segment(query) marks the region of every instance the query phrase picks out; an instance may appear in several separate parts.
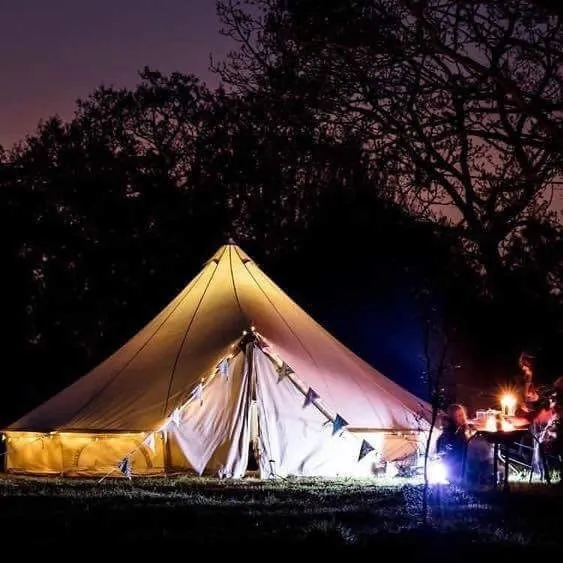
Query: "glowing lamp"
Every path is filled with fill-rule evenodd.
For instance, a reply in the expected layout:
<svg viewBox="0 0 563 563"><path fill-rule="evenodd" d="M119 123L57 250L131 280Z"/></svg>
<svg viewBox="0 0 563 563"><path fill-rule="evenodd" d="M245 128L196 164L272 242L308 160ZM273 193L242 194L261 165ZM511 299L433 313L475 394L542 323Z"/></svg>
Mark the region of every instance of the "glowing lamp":
<svg viewBox="0 0 563 563"><path fill-rule="evenodd" d="M505 416L515 416L516 408L517 401L515 395L508 393L506 393L501 396L500 404L501 404L502 411Z"/></svg>
<svg viewBox="0 0 563 563"><path fill-rule="evenodd" d="M446 465L439 459L430 460L427 470L428 483L432 484L449 484L448 477L448 473Z"/></svg>

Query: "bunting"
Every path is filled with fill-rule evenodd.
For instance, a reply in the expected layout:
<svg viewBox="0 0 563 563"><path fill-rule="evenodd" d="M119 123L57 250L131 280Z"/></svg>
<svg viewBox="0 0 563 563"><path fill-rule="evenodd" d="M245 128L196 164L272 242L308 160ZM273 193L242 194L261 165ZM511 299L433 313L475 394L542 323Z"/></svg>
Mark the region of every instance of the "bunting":
<svg viewBox="0 0 563 563"><path fill-rule="evenodd" d="M227 379L228 377L229 363L227 358L224 358L219 364L218 369L220 374L222 378Z"/></svg>
<svg viewBox="0 0 563 563"><path fill-rule="evenodd" d="M289 366L284 362L280 368L278 370L279 377L278 378L278 383L288 376L293 372Z"/></svg>
<svg viewBox="0 0 563 563"><path fill-rule="evenodd" d="M200 382L196 388L195 387L194 393L194 397L200 401L200 404L203 404L203 384L201 383Z"/></svg>
<svg viewBox="0 0 563 563"><path fill-rule="evenodd" d="M332 423L333 424L333 428L332 433L333 435L343 428L348 425L348 422L344 419L343 419L338 413Z"/></svg>
<svg viewBox="0 0 563 563"><path fill-rule="evenodd" d="M180 416L181 414L179 409L177 408L172 412L171 417L171 419L174 423L176 426L180 426L181 420Z"/></svg>
<svg viewBox="0 0 563 563"><path fill-rule="evenodd" d="M155 437L154 433L150 432L152 433L148 434L143 443L154 453L155 453L156 449Z"/></svg>
<svg viewBox="0 0 563 563"><path fill-rule="evenodd" d="M319 394L311 388L309 388L306 394L304 403L304 407L308 406L308 405L313 403L316 400L320 398Z"/></svg>
<svg viewBox="0 0 563 563"><path fill-rule="evenodd" d="M129 456L126 456L119 464L119 469L129 480L130 478L131 480L132 474L131 464Z"/></svg>
<svg viewBox="0 0 563 563"><path fill-rule="evenodd" d="M171 418L170 417L166 419L165 420L161 426L157 431L157 432L161 432L165 433L167 430L171 422Z"/></svg>
<svg viewBox="0 0 563 563"><path fill-rule="evenodd" d="M364 439L363 439L360 450L359 454L358 461L360 461L367 455L375 449L371 444Z"/></svg>

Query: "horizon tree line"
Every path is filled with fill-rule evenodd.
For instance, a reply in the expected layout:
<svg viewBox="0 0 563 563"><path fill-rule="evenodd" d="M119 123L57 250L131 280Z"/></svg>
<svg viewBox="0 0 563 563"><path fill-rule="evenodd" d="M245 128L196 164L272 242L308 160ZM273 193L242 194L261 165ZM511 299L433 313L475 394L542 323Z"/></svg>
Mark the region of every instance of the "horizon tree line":
<svg viewBox="0 0 563 563"><path fill-rule="evenodd" d="M10 383L4 394L7 416L36 403L82 374L135 332L188 281L217 246L233 236L295 299L322 319L331 307L372 308L424 296L439 304L442 322L455 332L458 354L470 378L507 374L523 346L543 346L548 375L562 367L555 351L561 343L562 228L552 202L561 175L562 39L560 17L537 3L519 0L505 2L337 0L224 0L217 4L222 28L238 45L226 60L214 65L224 84L212 91L193 75L142 69L136 88L100 87L76 105L75 116L67 122L52 116L39 124L36 132L9 149L0 149L0 187L6 315L10 327L6 354L28 378Z"/></svg>

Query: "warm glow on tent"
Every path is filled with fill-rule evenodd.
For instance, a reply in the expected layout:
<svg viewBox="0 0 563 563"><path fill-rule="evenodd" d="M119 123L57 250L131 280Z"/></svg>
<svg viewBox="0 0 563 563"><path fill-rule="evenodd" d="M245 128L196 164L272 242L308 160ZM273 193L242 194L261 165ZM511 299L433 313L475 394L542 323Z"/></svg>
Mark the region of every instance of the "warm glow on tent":
<svg viewBox="0 0 563 563"><path fill-rule="evenodd" d="M4 430L7 438L6 469L10 472L69 475L103 475L123 472L138 475L163 474L170 471L236 477L246 475L252 443L262 477L293 475L314 476L372 476L377 461L392 461L415 455L429 426L430 406L384 376L348 350L292 301L238 246L231 244L221 247L197 275L161 312L118 350L90 372Z"/></svg>

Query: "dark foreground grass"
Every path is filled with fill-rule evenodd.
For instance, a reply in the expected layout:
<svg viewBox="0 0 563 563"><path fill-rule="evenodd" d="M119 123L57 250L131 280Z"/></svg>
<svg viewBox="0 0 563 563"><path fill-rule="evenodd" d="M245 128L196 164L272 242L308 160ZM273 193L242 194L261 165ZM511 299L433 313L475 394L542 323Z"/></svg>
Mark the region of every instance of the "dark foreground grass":
<svg viewBox="0 0 563 563"><path fill-rule="evenodd" d="M218 556L230 552L244 558L256 555L255 549L264 547L275 560L280 552L316 549L318 554L338 554L344 551L369 553L374 557L414 556L413 561L471 560L482 554L507 557L538 556L538 552L559 551L563 543L563 488L543 485L514 485L511 493L471 492L449 487L434 488L431 494L430 520L425 524L421 518L421 485L383 485L375 482L301 480L269 481L249 480L237 481L184 478L168 478L133 480L79 480L39 479L5 476L0 479L0 524L5 546L13 537L27 549L34 547L59 546L61 556L73 545L80 546L80 555L100 553L150 553L158 544L161 554L165 548L211 550Z"/></svg>

